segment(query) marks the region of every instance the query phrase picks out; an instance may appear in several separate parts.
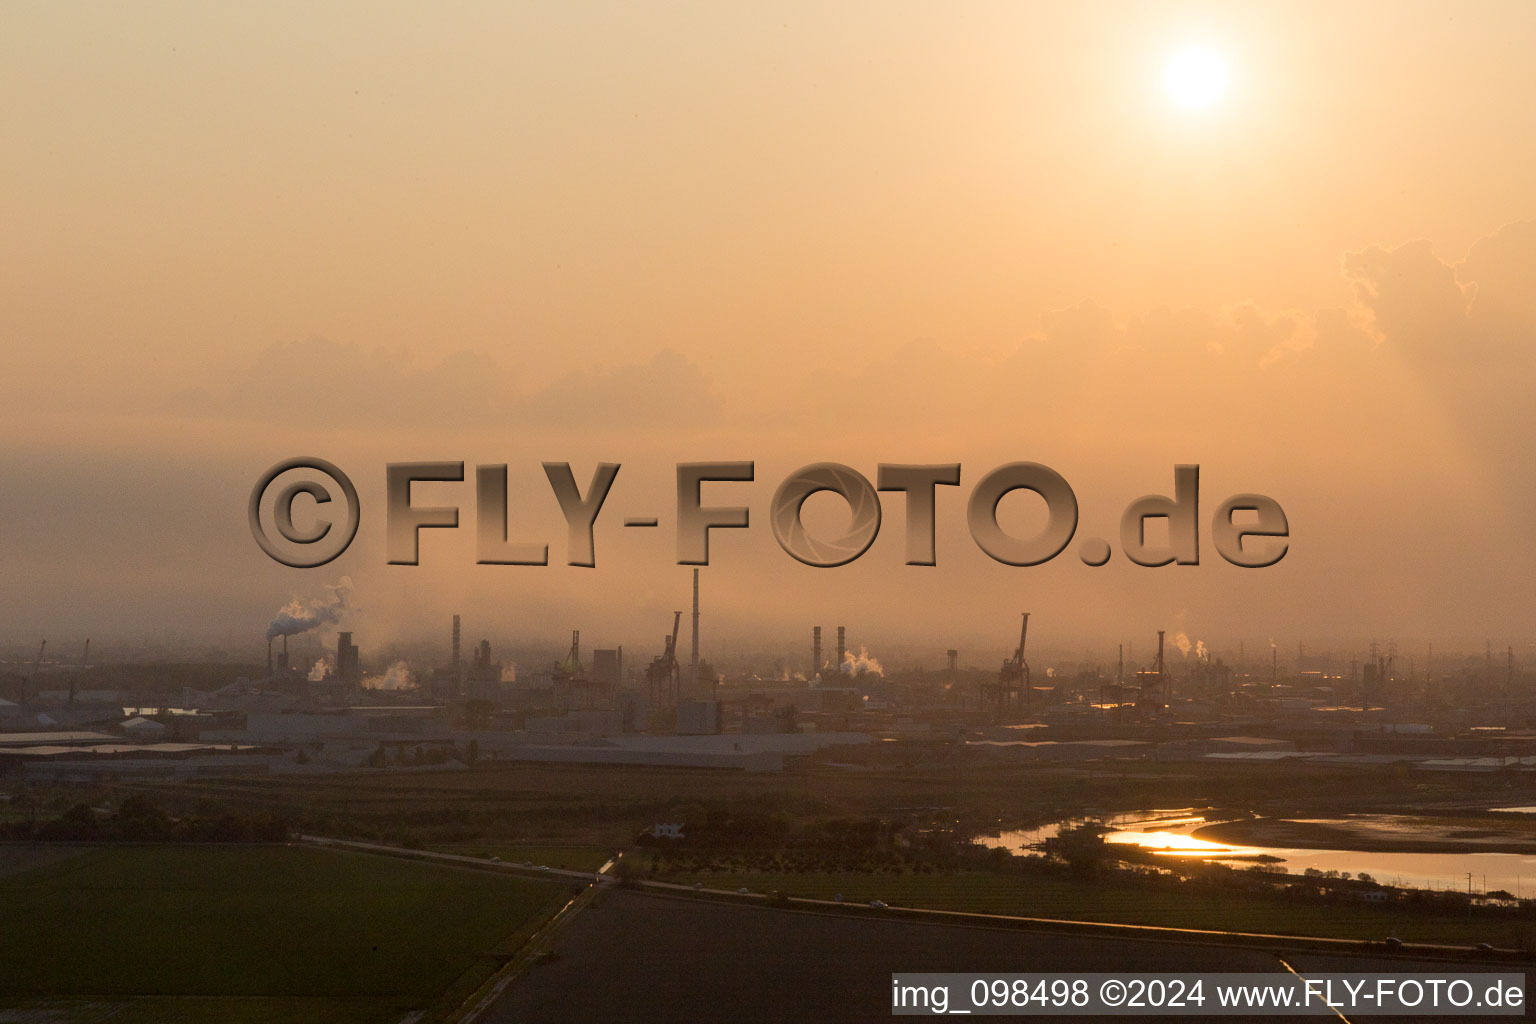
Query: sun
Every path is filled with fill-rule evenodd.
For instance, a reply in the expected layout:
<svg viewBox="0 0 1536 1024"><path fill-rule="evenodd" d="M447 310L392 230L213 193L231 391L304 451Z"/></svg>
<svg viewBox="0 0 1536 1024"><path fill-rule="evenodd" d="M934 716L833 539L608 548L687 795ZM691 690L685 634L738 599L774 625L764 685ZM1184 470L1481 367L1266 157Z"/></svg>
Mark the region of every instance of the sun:
<svg viewBox="0 0 1536 1024"><path fill-rule="evenodd" d="M1205 47L1190 47L1180 51L1170 60L1165 73L1165 86L1170 96L1178 105L1190 109L1208 108L1220 100L1226 89L1228 78L1227 65L1219 54Z"/></svg>

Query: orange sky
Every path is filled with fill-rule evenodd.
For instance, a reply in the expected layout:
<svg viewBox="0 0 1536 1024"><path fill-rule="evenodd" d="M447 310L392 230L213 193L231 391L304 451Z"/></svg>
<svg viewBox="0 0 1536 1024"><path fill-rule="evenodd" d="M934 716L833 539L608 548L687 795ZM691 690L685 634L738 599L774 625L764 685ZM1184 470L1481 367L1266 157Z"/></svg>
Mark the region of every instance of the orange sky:
<svg viewBox="0 0 1536 1024"><path fill-rule="evenodd" d="M1033 608L1042 641L1075 650L1166 626L1225 641L1527 643L1533 474L1524 455L1536 356L1535 13L1527 4L877 4L253 5L7 5L0 24L0 337L4 343L0 643L76 633L254 637L277 604L348 572L358 583L359 635L436 634L447 611L473 609L493 636L553 635L575 625L608 642L649 643L687 590L666 529L642 539L617 527L621 515L664 512L676 461L757 459L753 531L720 538L711 576L716 635L798 646L808 625L844 621L877 644L1005 644L1017 610ZM1198 568L1085 567L1071 555L1029 571L992 564L963 535L963 496L987 468L1017 458L1053 465L1079 490L1083 536L1111 536L1120 506L1171 485L1175 462L1202 463L1207 511L1229 493L1254 489L1281 500L1296 535L1285 563L1249 573L1210 560ZM538 461L624 462L594 570L475 568L453 538L430 538L419 570L384 567L379 506L384 461L411 458L507 461L559 553L563 534ZM960 497L940 496L940 566L901 566L902 514L892 501L877 546L846 570L802 570L773 544L765 504L786 471L820 461L961 461ZM244 497L262 468L303 452L332 458L360 480L366 512L356 547L333 566L304 573L267 562L245 529ZM1167 59L1191 43L1220 52L1232 77L1210 110L1177 109L1161 85Z"/></svg>

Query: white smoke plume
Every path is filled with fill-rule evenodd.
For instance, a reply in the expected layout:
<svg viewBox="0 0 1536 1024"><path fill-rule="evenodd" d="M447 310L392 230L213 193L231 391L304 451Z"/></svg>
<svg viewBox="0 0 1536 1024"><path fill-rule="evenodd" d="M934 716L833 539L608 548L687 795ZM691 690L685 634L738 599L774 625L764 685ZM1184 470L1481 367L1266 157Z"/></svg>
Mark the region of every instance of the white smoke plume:
<svg viewBox="0 0 1536 1024"><path fill-rule="evenodd" d="M1172 641L1173 645L1178 649L1182 657L1187 658L1192 646L1190 639L1185 632L1179 631L1173 636Z"/></svg>
<svg viewBox="0 0 1536 1024"><path fill-rule="evenodd" d="M290 600L272 619L267 630L267 639L304 633L323 625L329 625L337 622L349 611L348 598L353 588L352 579L344 575L336 584L326 586L330 598L305 601L297 597Z"/></svg>
<svg viewBox="0 0 1536 1024"><path fill-rule="evenodd" d="M1196 639L1194 651L1198 660L1209 661L1209 651L1204 642Z"/></svg>
<svg viewBox="0 0 1536 1024"><path fill-rule="evenodd" d="M308 680L312 682L322 682L331 669L330 663L323 655L313 664L308 676Z"/></svg>
<svg viewBox="0 0 1536 1024"><path fill-rule="evenodd" d="M870 675L883 676L883 668L878 660L868 653L867 648L860 646L857 655L850 650L845 651L841 671L848 675Z"/></svg>
<svg viewBox="0 0 1536 1024"><path fill-rule="evenodd" d="M409 664L403 660L394 662L382 676L371 676L363 680L363 688L381 690L402 690L416 688L416 683L412 676Z"/></svg>

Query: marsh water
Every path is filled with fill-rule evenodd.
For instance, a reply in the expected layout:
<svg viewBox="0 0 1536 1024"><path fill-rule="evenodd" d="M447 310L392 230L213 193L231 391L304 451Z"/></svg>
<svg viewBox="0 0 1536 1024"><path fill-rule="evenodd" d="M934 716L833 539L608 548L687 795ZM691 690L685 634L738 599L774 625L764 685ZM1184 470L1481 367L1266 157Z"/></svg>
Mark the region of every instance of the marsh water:
<svg viewBox="0 0 1536 1024"><path fill-rule="evenodd" d="M1252 863L1269 863L1297 875L1311 869L1369 875L1381 884L1415 888L1467 891L1469 884L1475 893L1504 890L1518 897L1536 897L1536 854L1478 852L1450 853L1379 852L1356 850L1311 849L1229 844L1197 838L1194 833L1211 821L1188 809L1165 809L1126 813L1103 820L1111 829L1105 835L1106 842L1132 844L1160 855L1207 860L1231 860L1236 868ZM1010 831L976 840L984 846L1004 848L1016 853L1031 853L1038 844L1084 819L1070 819L1027 830ZM1310 819L1325 824L1347 824L1342 820Z"/></svg>

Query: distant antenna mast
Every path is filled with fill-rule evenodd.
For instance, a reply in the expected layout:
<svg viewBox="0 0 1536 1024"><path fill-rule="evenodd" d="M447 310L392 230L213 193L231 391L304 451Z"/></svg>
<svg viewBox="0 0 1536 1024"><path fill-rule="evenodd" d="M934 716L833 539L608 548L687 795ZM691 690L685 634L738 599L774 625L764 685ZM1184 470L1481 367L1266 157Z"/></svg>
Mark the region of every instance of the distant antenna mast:
<svg viewBox="0 0 1536 1024"><path fill-rule="evenodd" d="M24 699L29 696L35 681L35 678L40 668L46 648L47 640L43 639L40 645L38 653L33 665L23 692Z"/></svg>
<svg viewBox="0 0 1536 1024"><path fill-rule="evenodd" d="M69 688L68 705L73 707L75 703L77 687L77 679L75 675L71 675ZM89 651L90 641L88 637L84 644L81 666L82 671L89 666Z"/></svg>
<svg viewBox="0 0 1536 1024"><path fill-rule="evenodd" d="M1161 699L1165 705L1170 703L1171 691L1170 683L1165 671L1164 644L1165 630L1158 630L1158 647L1156 659L1156 669Z"/></svg>
<svg viewBox="0 0 1536 1024"><path fill-rule="evenodd" d="M689 674L689 684L690 692L696 692L699 662L699 569L694 567L693 571L691 656Z"/></svg>

